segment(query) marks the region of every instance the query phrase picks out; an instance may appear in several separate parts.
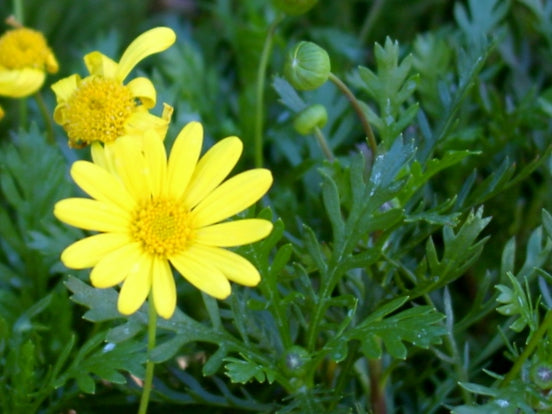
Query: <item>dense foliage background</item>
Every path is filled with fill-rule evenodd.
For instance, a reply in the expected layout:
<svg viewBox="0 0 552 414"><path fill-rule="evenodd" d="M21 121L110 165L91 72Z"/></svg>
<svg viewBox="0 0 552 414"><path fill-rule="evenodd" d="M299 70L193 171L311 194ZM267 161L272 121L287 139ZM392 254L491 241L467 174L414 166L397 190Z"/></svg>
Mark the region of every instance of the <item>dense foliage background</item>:
<svg viewBox="0 0 552 414"><path fill-rule="evenodd" d="M552 140L552 2L548 0L394 0L320 1L306 13L289 17L268 1L112 0L24 0L24 24L44 32L60 62L60 72L47 83L84 70L82 56L95 49L116 59L135 36L156 25L170 26L179 36L174 47L141 63L139 71L154 81L160 101L176 106L167 146L186 122L199 119L204 125L209 145L223 137L237 134L246 145L239 169L261 163L272 170L276 183L253 215L271 216L276 228L269 238L241 251L260 269L264 280L257 289L235 287L230 299L218 302L180 282L178 313L169 321L159 321L158 346L150 357L158 362L150 412L409 413L528 413L552 411L552 376L550 266L552 240L550 147ZM70 272L58 261L61 250L84 233L59 223L51 214L55 201L78 192L66 175L71 161L89 157L89 150L69 150L63 130L55 125L55 145L46 140L48 126L35 101L0 100L7 113L0 126L0 411L7 413L97 413L109 407L123 413L136 411L144 365L146 311L122 319L115 307L116 291L90 288L87 272ZM332 73L349 87L360 103L361 118L334 80L312 91L296 91L282 74L287 53L302 39L315 42L329 53ZM303 136L293 127L296 114L314 103L325 106L329 120L320 130L336 158L328 161L313 134ZM373 154L360 118L368 119L378 144L378 154ZM48 85L40 92L50 110L56 105ZM255 150L260 118L263 143L261 158ZM12 4L0 2L0 17L12 14ZM263 49L267 52L266 72L262 63Z"/></svg>

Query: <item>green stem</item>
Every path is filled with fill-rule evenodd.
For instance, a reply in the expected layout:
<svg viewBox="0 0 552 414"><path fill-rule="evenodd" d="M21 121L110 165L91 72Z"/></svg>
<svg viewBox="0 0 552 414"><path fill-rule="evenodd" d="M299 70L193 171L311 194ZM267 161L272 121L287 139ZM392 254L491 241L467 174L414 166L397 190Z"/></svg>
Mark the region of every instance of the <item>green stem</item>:
<svg viewBox="0 0 552 414"><path fill-rule="evenodd" d="M13 0L13 13L17 21L20 25L24 24L23 0Z"/></svg>
<svg viewBox="0 0 552 414"><path fill-rule="evenodd" d="M54 132L51 117L50 119L49 111L39 90L34 96L37 103L42 116L46 125L47 133L47 139L50 144L55 144L54 136Z"/></svg>
<svg viewBox="0 0 552 414"><path fill-rule="evenodd" d="M366 19L364 22L359 35L360 43L363 44L365 43L368 36L371 31L374 24L377 20L381 12L383 4L383 0L375 0L372 4L370 11L366 15Z"/></svg>
<svg viewBox="0 0 552 414"><path fill-rule="evenodd" d="M331 149L328 145L326 140L325 137L320 129L321 128L315 127L313 131L318 143L319 144L327 159L331 162L333 162L335 158Z"/></svg>
<svg viewBox="0 0 552 414"><path fill-rule="evenodd" d="M148 361L146 365L146 370L142 393L138 414L146 414L149 402L149 399L152 387L154 369L155 363L150 358L150 353L155 346L156 337L157 317L152 295L151 294L148 303L148 342L147 346L148 356Z"/></svg>
<svg viewBox="0 0 552 414"><path fill-rule="evenodd" d="M370 147L372 152L372 159L374 159L376 155L377 151L377 144L371 127L361 107L359 102L351 91L346 84L341 81L337 76L330 72L329 78L348 99L352 107L356 113L360 121Z"/></svg>
<svg viewBox="0 0 552 414"><path fill-rule="evenodd" d="M254 142L254 154L255 166L258 168L263 166L263 132L264 110L264 95L266 75L266 69L268 64L268 60L272 46L273 37L278 24L281 21L281 17L277 17L269 27L264 43L259 64L257 73L256 94Z"/></svg>
<svg viewBox="0 0 552 414"><path fill-rule="evenodd" d="M330 297L333 290L339 279L340 274L339 274L333 269L327 276L323 278L323 282L320 291L319 300L315 306L314 315L309 325L309 328L307 334L307 348L310 352L314 351L318 330L318 327L321 322L326 306L326 298Z"/></svg>
<svg viewBox="0 0 552 414"><path fill-rule="evenodd" d="M544 335L552 326L552 310L548 310L545 317L543 321L537 330L533 335L522 353L517 359L512 368L504 378L499 386L502 388L506 387L520 372L524 363L531 355L535 349L541 342Z"/></svg>
<svg viewBox="0 0 552 414"><path fill-rule="evenodd" d="M331 412L334 410L337 404L341 399L341 395L345 386L347 382L351 376L351 370L355 361L359 358L357 352L359 348L360 343L357 341L353 341L349 346L348 354L346 359L340 368L340 371L337 379L336 384L333 390L333 394L335 397L329 405L328 411Z"/></svg>

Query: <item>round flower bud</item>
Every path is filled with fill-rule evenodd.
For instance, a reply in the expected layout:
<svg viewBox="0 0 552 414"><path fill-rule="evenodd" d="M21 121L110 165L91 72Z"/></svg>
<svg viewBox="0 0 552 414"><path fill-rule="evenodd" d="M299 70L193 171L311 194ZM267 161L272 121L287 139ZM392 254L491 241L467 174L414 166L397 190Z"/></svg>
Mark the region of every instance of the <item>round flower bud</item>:
<svg viewBox="0 0 552 414"><path fill-rule="evenodd" d="M545 362L539 362L532 365L530 372L530 376L534 383L540 388L544 390L552 389L552 364Z"/></svg>
<svg viewBox="0 0 552 414"><path fill-rule="evenodd" d="M305 375L307 366L310 361L311 357L307 350L297 345L293 345L287 350L283 356L282 361L283 368L285 373L290 377L301 378Z"/></svg>
<svg viewBox="0 0 552 414"><path fill-rule="evenodd" d="M303 135L307 135L312 133L315 127L322 128L326 124L328 115L326 109L323 105L319 104L315 104L308 107L299 112L296 116L293 122L293 125L296 131Z"/></svg>
<svg viewBox="0 0 552 414"><path fill-rule="evenodd" d="M298 90L313 90L319 87L327 81L331 71L330 59L328 53L322 48L313 42L301 41L290 52L287 57L284 68L284 74L287 80Z"/></svg>
<svg viewBox="0 0 552 414"><path fill-rule="evenodd" d="M274 0L274 5L279 9L289 15L295 16L300 15L305 13L313 7L319 0Z"/></svg>

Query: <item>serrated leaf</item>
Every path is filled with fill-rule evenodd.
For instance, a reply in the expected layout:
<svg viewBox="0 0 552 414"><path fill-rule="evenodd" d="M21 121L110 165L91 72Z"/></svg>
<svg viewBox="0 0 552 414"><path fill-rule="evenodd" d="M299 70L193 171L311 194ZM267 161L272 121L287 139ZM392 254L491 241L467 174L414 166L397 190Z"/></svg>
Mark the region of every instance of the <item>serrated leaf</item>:
<svg viewBox="0 0 552 414"><path fill-rule="evenodd" d="M109 343L105 344L104 341L106 333L104 332L93 337L82 346L73 361L71 365L61 376L57 378L54 384L56 388L60 387L70 380L75 379L79 387L83 392L90 393L95 393L95 382L92 376L96 375L101 378L119 383L123 383L126 381L120 372L127 372L141 378L144 376L144 369L143 365L146 361L147 357L145 350L145 345L139 342L128 341L120 344Z"/></svg>
<svg viewBox="0 0 552 414"><path fill-rule="evenodd" d="M337 186L332 177L323 170L320 170L323 180L322 191L322 195L326 212L332 226L334 243L338 244L342 243L342 239L344 235L344 229L345 225L340 206L340 198Z"/></svg>
<svg viewBox="0 0 552 414"><path fill-rule="evenodd" d="M72 293L71 299L75 302L89 308L89 310L84 314L83 318L93 322L100 322L115 319L122 318L122 316L118 311L116 306L118 295L114 289L99 289L90 286L73 276L69 276L65 284Z"/></svg>
<svg viewBox="0 0 552 414"><path fill-rule="evenodd" d="M307 105L304 100L300 97L296 91L287 80L283 78L275 75L272 82L272 86L279 96L281 103L290 109L294 112L299 112L308 106Z"/></svg>
<svg viewBox="0 0 552 414"><path fill-rule="evenodd" d="M531 300L530 293L528 286L524 289L519 281L510 271L506 273L512 287L500 284L495 287L500 293L496 300L503 305L496 308L496 311L504 315L511 316L516 319L509 326L514 332L520 332L528 325L532 331L537 330L537 324Z"/></svg>
<svg viewBox="0 0 552 414"><path fill-rule="evenodd" d="M226 359L228 354L228 351L224 345L225 344L221 344L221 345L214 354L212 354L203 366L202 370L203 376L210 376L215 374Z"/></svg>
<svg viewBox="0 0 552 414"><path fill-rule="evenodd" d="M233 383L246 383L250 381L254 378L257 382L264 382L266 378L263 367L262 366L250 361L246 361L231 357L224 358L225 363L226 374Z"/></svg>
<svg viewBox="0 0 552 414"><path fill-rule="evenodd" d="M317 237L313 230L305 224L303 226L304 234L304 238L305 246L310 256L313 260L318 269L323 273L325 273L327 268L326 258L325 257Z"/></svg>
<svg viewBox="0 0 552 414"><path fill-rule="evenodd" d="M368 358L381 358L381 346L372 347L380 341L384 344L388 353L395 358L404 359L407 354L407 349L403 342L408 342L418 347L427 348L432 344L440 343L442 336L446 334L446 329L440 322L445 316L429 306L421 306L402 311L395 315L380 319L368 318L359 325L346 333L347 338L356 339L364 343L362 348ZM388 308L382 313L387 314Z"/></svg>
<svg viewBox="0 0 552 414"><path fill-rule="evenodd" d="M477 237L490 221L490 218L483 218L483 209L479 208L475 213L471 212L466 219L456 234L451 227L447 226L443 227L443 232L444 252L440 260L432 237L428 238L426 245L426 256L429 273L430 274L418 281L418 285L408 294L413 298L444 286L462 275L464 271L470 267L480 255L486 242L488 237L476 241ZM419 268L415 273L420 276L424 274ZM423 264L425 269L426 263L422 262L419 267Z"/></svg>
<svg viewBox="0 0 552 414"><path fill-rule="evenodd" d="M366 67L358 67L358 77L352 77L352 81L367 91L370 97L377 102L379 110L378 115L367 104L362 104L362 108L367 117L378 132L384 146L389 149L395 140L414 118L418 110L418 104L411 104L407 109L403 109L403 103L409 99L415 90L419 81L419 75L409 75L411 70L413 57L409 54L399 64L399 44L387 37L383 47L376 42L374 51L377 69L377 74Z"/></svg>

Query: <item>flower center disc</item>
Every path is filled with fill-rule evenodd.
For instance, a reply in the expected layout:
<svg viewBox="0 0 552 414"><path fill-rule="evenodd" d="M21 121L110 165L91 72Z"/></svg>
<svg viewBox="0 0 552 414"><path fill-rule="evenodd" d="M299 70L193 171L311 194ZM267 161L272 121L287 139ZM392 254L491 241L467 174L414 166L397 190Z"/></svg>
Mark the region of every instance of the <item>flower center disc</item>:
<svg viewBox="0 0 552 414"><path fill-rule="evenodd" d="M77 89L68 100L65 110L66 122L64 126L68 135L71 144L78 147L80 143L89 144L95 141L100 141L106 143L113 141L125 133L125 123L137 106L130 89L113 79L91 76L83 80Z"/></svg>
<svg viewBox="0 0 552 414"><path fill-rule="evenodd" d="M131 234L133 238L141 243L144 250L153 255L167 257L185 249L193 237L194 232L188 211L178 204L172 201L164 200L153 200L138 208L132 221Z"/></svg>
<svg viewBox="0 0 552 414"><path fill-rule="evenodd" d="M43 69L50 51L43 35L39 32L25 28L20 28L8 31L0 37L0 66L12 70L33 67L31 68Z"/></svg>

